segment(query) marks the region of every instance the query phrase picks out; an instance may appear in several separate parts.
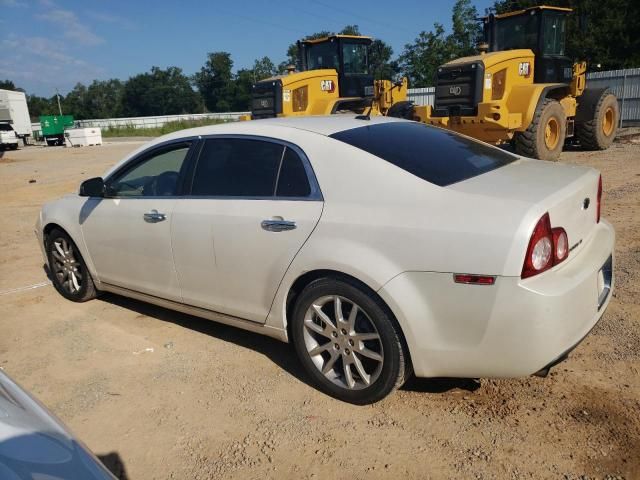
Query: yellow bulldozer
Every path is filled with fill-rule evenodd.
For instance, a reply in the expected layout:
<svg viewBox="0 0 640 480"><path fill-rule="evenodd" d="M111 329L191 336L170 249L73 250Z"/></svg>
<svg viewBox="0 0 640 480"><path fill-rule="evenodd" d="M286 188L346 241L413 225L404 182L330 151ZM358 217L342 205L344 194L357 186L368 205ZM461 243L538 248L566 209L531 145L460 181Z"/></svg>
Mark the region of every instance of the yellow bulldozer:
<svg viewBox="0 0 640 480"><path fill-rule="evenodd" d="M566 19L572 9L546 6L539 6L498 15L490 15L484 18L484 44L479 55L456 59L438 67L434 106L415 106L405 115L410 118L463 133L493 144L512 142L517 153L525 156L547 160L557 160L567 139L574 136L585 149L606 149L613 143L619 119L619 109L616 97L607 89L585 89L586 62L575 63L566 54Z"/></svg>
<svg viewBox="0 0 640 480"><path fill-rule="evenodd" d="M332 35L325 38L298 41L298 71L292 66L287 74L265 79L254 84L252 89L251 118L256 119L283 116L325 115L348 112L363 113L374 115L394 114L393 105L407 99L407 79L395 83L389 80L375 80L369 64L368 49L372 42L371 37L347 35Z"/></svg>
<svg viewBox="0 0 640 480"><path fill-rule="evenodd" d="M281 116L322 115L351 112L406 118L449 129L495 144L512 143L516 152L524 156L546 160L557 160L567 139L577 139L582 147L590 149L607 149L613 141L619 120L619 109L616 97L607 89L586 89L586 62L575 63L566 54L566 21L571 9L558 7L539 6L483 18L484 38L478 55L455 59L437 68L434 106L418 106L407 100L407 81L374 80L368 60L368 48L372 41L371 37L339 35L298 42L299 58L299 72L291 67L289 74L266 79L254 84L252 94L251 119Z"/></svg>

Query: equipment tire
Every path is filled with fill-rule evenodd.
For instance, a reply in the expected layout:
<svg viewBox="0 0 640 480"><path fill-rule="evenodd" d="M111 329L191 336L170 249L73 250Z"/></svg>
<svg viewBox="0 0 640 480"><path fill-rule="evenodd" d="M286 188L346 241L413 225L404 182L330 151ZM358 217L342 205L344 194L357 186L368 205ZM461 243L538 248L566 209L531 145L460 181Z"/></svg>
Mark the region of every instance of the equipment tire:
<svg viewBox="0 0 640 480"><path fill-rule="evenodd" d="M528 128L523 132L517 132L515 136L515 149L517 154L524 156L543 160L556 161L560 158L566 135L566 116L563 108L557 100L547 98L537 108L532 121Z"/></svg>

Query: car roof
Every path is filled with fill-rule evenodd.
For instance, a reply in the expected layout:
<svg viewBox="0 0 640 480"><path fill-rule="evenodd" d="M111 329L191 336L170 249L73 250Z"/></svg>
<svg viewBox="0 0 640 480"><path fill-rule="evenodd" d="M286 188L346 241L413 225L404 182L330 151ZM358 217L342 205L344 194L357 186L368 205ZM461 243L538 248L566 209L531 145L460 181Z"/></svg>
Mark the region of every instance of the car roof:
<svg viewBox="0 0 640 480"><path fill-rule="evenodd" d="M374 124L387 123L405 121L401 119L374 115L365 120L362 116L346 114L335 114L337 115L293 117L280 117L247 121L232 122L183 130L165 136L168 140L169 136L175 138L193 136L211 135L225 133L243 133L249 130L254 131L263 126L272 126L299 129L327 136L342 131Z"/></svg>

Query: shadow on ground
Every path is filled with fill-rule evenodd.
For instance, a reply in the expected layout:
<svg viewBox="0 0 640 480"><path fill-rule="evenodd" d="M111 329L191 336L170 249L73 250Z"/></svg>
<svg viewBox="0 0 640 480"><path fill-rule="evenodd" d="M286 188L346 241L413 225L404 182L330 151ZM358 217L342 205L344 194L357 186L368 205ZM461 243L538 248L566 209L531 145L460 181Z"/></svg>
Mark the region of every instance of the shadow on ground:
<svg viewBox="0 0 640 480"><path fill-rule="evenodd" d="M282 342L272 338L198 317L171 310L133 299L108 293L101 295L100 300L134 311L140 314L196 331L227 342L231 342L242 347L256 351L268 358L285 371L307 385L316 388L309 380L298 360L292 347L288 346L283 346ZM411 377L401 389L407 391L429 393L442 393L458 389L472 392L480 388L479 380L460 378L421 378Z"/></svg>
<svg viewBox="0 0 640 480"><path fill-rule="evenodd" d="M124 464L120 456L117 452L111 452L109 453L100 455L96 455L97 457L102 463L114 476L120 480L129 480Z"/></svg>

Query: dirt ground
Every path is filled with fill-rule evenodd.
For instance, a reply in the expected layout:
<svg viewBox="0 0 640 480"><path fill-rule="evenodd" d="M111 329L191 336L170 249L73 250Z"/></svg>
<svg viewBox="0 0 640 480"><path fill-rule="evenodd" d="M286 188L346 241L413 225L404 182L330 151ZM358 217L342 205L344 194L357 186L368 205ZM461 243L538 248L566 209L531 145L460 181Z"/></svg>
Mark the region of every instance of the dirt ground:
<svg viewBox="0 0 640 480"><path fill-rule="evenodd" d="M377 404L360 408L331 399L309 386L291 348L272 339L112 295L80 305L66 301L49 285L23 289L46 281L41 255L32 230L41 204L76 189L81 180L98 175L142 142L135 140L82 148L32 147L5 153L0 160L0 367L40 399L122 478L140 479L399 478L426 478L525 479L640 478L640 144L626 140L603 152L565 152L560 161L592 166L602 171L604 182L604 215L617 230L616 290L607 312L591 335L545 379L534 377L512 380L412 379L403 389Z"/></svg>

